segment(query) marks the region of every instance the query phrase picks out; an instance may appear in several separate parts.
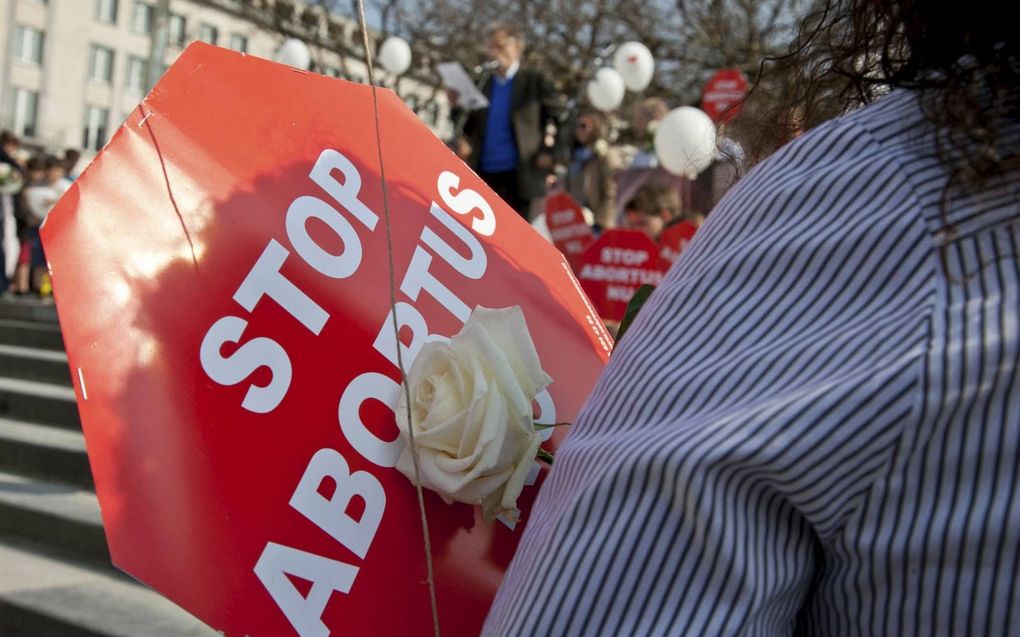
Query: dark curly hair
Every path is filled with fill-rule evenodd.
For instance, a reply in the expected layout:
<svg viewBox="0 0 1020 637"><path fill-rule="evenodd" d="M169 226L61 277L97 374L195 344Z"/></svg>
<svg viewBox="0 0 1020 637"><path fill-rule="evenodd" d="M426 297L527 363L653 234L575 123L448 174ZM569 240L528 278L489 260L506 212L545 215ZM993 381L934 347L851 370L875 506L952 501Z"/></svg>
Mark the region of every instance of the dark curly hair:
<svg viewBox="0 0 1020 637"><path fill-rule="evenodd" d="M938 155L950 172L950 185L974 186L1018 168L1020 153L1016 139L1000 133L1020 119L1018 76L1020 70L1020 38L1015 35L1015 13L1010 3L977 0L963 5L940 0L830 0L804 20L788 55L764 61L750 100L758 134L750 135L750 156L760 158L801 131L846 112L896 88L916 89L924 114L934 125Z"/></svg>

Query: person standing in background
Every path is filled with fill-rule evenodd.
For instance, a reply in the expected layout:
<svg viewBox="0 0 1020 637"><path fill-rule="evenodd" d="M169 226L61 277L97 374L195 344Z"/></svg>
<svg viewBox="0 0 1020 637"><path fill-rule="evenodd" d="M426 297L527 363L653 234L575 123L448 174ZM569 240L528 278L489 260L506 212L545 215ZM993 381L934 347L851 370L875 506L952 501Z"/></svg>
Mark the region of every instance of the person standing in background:
<svg viewBox="0 0 1020 637"><path fill-rule="evenodd" d="M23 252L27 247L28 255L19 259L19 269L15 281L15 293L27 293L30 288L42 292L44 280L47 275L47 264L40 237L39 230L46 217L63 194L71 186L71 181L67 179L64 161L54 155L48 155L42 159L41 177L28 184L23 193L25 213L25 238Z"/></svg>
<svg viewBox="0 0 1020 637"><path fill-rule="evenodd" d="M79 173L75 171L75 169L81 157L81 153L77 149L71 148L67 148L64 153L63 160L65 175L68 180L73 182L77 177Z"/></svg>
<svg viewBox="0 0 1020 637"><path fill-rule="evenodd" d="M668 114L669 110L668 104L661 97L645 98L634 106L631 120L632 132L632 139L636 147L636 151L627 168L653 168L659 165L654 148L654 135L658 122Z"/></svg>
<svg viewBox="0 0 1020 637"><path fill-rule="evenodd" d="M20 139L9 130L5 130L0 133L0 163L9 165L18 172L22 172L23 168L17 160L15 156L20 146Z"/></svg>
<svg viewBox="0 0 1020 637"><path fill-rule="evenodd" d="M619 166L614 150L610 147L605 134L606 119L598 112L585 112L578 117L575 129L575 140L566 177L566 189L575 200L593 212L596 226L600 229L608 229L615 226L615 206L616 188L613 173Z"/></svg>
<svg viewBox="0 0 1020 637"><path fill-rule="evenodd" d="M625 216L622 228L643 231L652 241L657 241L663 230L680 217L681 203L676 191L666 186L654 183L643 186L625 206Z"/></svg>
<svg viewBox="0 0 1020 637"><path fill-rule="evenodd" d="M9 282L7 274L6 251L4 244L4 237L8 231L8 224L14 223L16 212L15 203L17 199L17 195L24 186L25 180L25 168L16 156L20 147L20 139L9 130L3 130L0 134L0 171L4 172L4 176L0 181L4 190L0 194L0 290L6 290Z"/></svg>
<svg viewBox="0 0 1020 637"><path fill-rule="evenodd" d="M457 142L458 153L500 197L527 220L532 200L545 196L546 177L553 168L557 146L546 144L546 126L557 122L565 108L565 101L552 84L541 72L523 67L521 61L525 43L522 33L512 25L497 22L487 30L487 55L496 68L481 88L489 101L489 107L472 111L466 119L463 138ZM456 102L457 94L451 94L451 98Z"/></svg>

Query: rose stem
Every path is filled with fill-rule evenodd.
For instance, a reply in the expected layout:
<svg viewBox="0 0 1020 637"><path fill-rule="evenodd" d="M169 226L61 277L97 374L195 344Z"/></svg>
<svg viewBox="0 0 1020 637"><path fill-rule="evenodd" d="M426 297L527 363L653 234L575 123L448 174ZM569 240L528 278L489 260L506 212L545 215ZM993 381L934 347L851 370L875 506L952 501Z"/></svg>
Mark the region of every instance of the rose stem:
<svg viewBox="0 0 1020 637"><path fill-rule="evenodd" d="M539 448L537 452L537 459L541 460L551 465L553 464L554 456L548 452L541 448Z"/></svg>

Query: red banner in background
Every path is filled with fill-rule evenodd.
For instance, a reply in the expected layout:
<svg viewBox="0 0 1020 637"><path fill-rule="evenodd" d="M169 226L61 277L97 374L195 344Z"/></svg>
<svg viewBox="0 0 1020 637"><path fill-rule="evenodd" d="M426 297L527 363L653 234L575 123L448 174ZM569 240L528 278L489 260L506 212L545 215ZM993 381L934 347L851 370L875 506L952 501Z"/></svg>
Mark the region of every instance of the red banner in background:
<svg viewBox="0 0 1020 637"><path fill-rule="evenodd" d="M568 193L562 192L547 196L545 213L547 226L554 244L567 259L576 273L583 251L595 240L591 227L586 223L581 206Z"/></svg>
<svg viewBox="0 0 1020 637"><path fill-rule="evenodd" d="M206 44L189 47L50 214L42 233L113 563L228 635L410 635L432 630L417 502L412 484L392 467L401 449L392 411L400 386L395 354L400 347L407 368L425 339L457 333L473 307L521 305L544 368L555 381L537 400L540 422L573 421L608 357L611 342L560 254L512 211L389 91L379 90L379 108L392 223L398 342L392 331L387 246L371 87L314 75ZM443 635L476 635L522 531L482 521L480 509L448 504L426 493ZM522 494L523 525L538 487L530 486ZM566 433L555 427L552 444Z"/></svg>
<svg viewBox="0 0 1020 637"><path fill-rule="evenodd" d="M581 259L578 277L582 287L591 300L602 319L606 321L620 321L633 294L643 284L659 285L668 265L659 258L659 248L644 232L633 230L611 230L602 234L585 252Z"/></svg>
<svg viewBox="0 0 1020 637"><path fill-rule="evenodd" d="M659 236L660 258L666 263L671 265L677 259L698 230L698 226L688 221L682 221L665 229Z"/></svg>

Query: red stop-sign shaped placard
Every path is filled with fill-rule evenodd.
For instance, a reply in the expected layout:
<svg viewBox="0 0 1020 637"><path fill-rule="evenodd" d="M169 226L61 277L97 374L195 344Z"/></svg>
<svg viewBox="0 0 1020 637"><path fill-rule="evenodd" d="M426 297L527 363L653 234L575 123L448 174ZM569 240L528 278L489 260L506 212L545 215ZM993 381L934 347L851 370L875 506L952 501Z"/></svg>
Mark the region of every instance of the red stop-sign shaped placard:
<svg viewBox="0 0 1020 637"><path fill-rule="evenodd" d="M643 284L659 285L667 266L659 259L659 248L644 232L633 230L612 230L604 233L587 249L582 257L578 274L578 279L601 317L608 321L618 321L623 318L628 303L636 290Z"/></svg>
<svg viewBox="0 0 1020 637"><path fill-rule="evenodd" d="M706 84L703 89L701 108L714 122L723 123L732 120L740 111L742 105L737 104L746 95L748 87L747 79L739 69L724 69L717 72Z"/></svg>
<svg viewBox="0 0 1020 637"><path fill-rule="evenodd" d="M695 234L698 228L695 224L687 221L682 221L667 228L659 235L660 258L667 264L672 264L678 257Z"/></svg>
<svg viewBox="0 0 1020 637"><path fill-rule="evenodd" d="M94 478L114 563L228 635L409 635L432 631L417 501L411 483L392 467L401 448L392 414L398 389L397 341L392 331L387 240L371 87L307 73L204 44L191 45L49 215L43 234ZM379 115L392 221L396 307L405 367L429 335L448 336L458 331L473 307L521 306L544 368L555 381L537 401L542 420L572 421L608 356L610 343L562 257L439 141L393 93L380 90ZM522 530L484 523L480 511L426 494L443 635L476 635ZM519 501L524 522L538 487L530 486Z"/></svg>
<svg viewBox="0 0 1020 637"><path fill-rule="evenodd" d="M562 192L549 195L546 199L546 221L553 243L564 255L572 267L576 270L583 252L594 240L592 229L586 222L580 205L568 193Z"/></svg>

